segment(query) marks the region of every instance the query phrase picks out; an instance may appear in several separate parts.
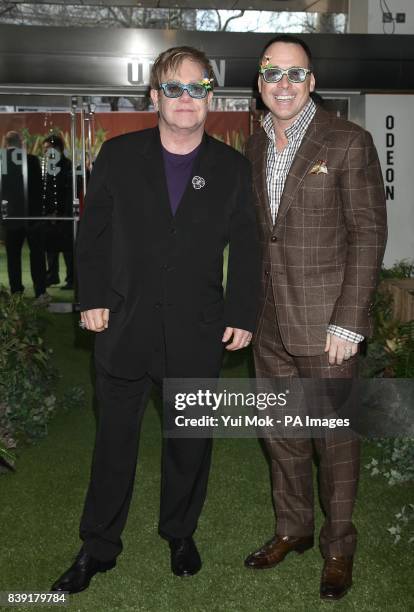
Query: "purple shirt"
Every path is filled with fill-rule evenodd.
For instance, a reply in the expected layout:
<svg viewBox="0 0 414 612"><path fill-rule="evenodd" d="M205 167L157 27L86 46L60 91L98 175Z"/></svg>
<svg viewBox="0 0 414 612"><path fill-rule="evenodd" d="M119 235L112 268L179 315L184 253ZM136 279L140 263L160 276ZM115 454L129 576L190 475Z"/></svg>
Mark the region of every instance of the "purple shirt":
<svg viewBox="0 0 414 612"><path fill-rule="evenodd" d="M170 204L173 215L175 215L191 175L195 159L199 151L201 144L188 154L175 154L171 153L162 147L165 171L169 196Z"/></svg>

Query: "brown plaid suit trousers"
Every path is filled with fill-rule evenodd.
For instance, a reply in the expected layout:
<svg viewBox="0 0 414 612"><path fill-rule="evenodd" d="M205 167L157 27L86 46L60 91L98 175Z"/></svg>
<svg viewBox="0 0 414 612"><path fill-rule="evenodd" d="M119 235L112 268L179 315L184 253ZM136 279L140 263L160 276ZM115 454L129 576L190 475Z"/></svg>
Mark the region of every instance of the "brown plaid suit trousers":
<svg viewBox="0 0 414 612"><path fill-rule="evenodd" d="M337 440L335 430L327 429L325 436L312 439L290 438L282 439L265 437L264 441L271 460L273 499L277 517L277 535L306 536L314 534L313 454L316 450L319 462L319 490L325 521L320 533L320 545L323 556L353 556L356 544L356 530L352 522L352 514L356 497L359 474L360 441L351 434L347 439L342 432ZM254 341L254 358L257 378L293 377L344 378L355 376L357 368L357 356L339 366L329 366L327 354L312 356L294 356L288 353L282 343L275 308L272 289L270 284L262 316Z"/></svg>
<svg viewBox="0 0 414 612"><path fill-rule="evenodd" d="M349 378L357 375L357 356L340 366L330 366L324 350L328 325L331 323L366 336L371 332L370 314L386 241L386 210L383 183L378 157L370 135L359 126L332 116L319 107L310 124L288 174L275 223L271 219L266 180L266 157L268 141L263 129L254 134L247 143L246 154L252 163L256 207L263 252L262 289L259 320L253 344L257 377ZM314 512L312 458L314 448L319 458L319 484L321 502L326 518L319 537L323 556L353 555L356 544L356 530L352 522L359 472L360 443L351 433L348 439L334 435L335 430L328 430L326 436L316 439L266 439L266 445L271 459L274 503L276 511L278 535L303 536L313 534ZM313 174L310 170L321 160L326 164L328 173Z"/></svg>

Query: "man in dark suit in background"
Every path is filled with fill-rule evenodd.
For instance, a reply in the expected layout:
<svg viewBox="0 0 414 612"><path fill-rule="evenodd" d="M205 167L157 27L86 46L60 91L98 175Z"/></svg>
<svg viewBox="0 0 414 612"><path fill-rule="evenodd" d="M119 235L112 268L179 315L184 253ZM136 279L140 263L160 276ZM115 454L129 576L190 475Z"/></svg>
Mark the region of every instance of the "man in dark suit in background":
<svg viewBox="0 0 414 612"><path fill-rule="evenodd" d="M257 378L297 377L318 379L345 379L357 376L358 345L371 331L370 314L386 241L386 210L383 184L377 153L369 133L354 124L330 115L309 98L315 86L310 50L302 40L292 35L279 35L269 42L260 58L259 91L269 111L260 130L248 141L247 154L253 165L254 188L263 252L261 310L253 347ZM321 579L320 594L323 599L339 599L352 585L352 565L356 542L356 530L352 522L359 472L360 445L356 435L340 436L329 430L313 441L319 460L320 494L326 518L320 534L320 547L325 561ZM245 560L246 567L258 569L276 566L291 551L302 552L313 546L314 519L311 439L279 439L267 437L266 444L271 459L274 503L277 517L276 537Z"/></svg>
<svg viewBox="0 0 414 612"><path fill-rule="evenodd" d="M45 235L48 267L47 274L47 286L59 284L59 255L62 251L66 267L66 275L65 284L60 289L67 290L73 289L74 260L73 249L73 221L59 221L59 217L71 217L73 213L72 209L73 199L72 174L72 162L64 153L65 146L63 138L56 134L52 134L43 140L44 158L43 187L42 194L42 205L44 213L49 217L56 217L57 221L47 221Z"/></svg>
<svg viewBox="0 0 414 612"><path fill-rule="evenodd" d="M4 220L8 274L11 293L24 293L22 278L22 250L24 242L27 238L30 254L30 267L35 295L39 303L48 302L49 297L46 292L46 263L42 221L29 221L28 218L41 216L42 212L41 191L42 183L40 162L36 156L27 153L23 146L20 134L15 131L9 131L5 138L7 147L5 161L2 165L2 184L1 195L2 199L7 201L7 216L27 218L20 220Z"/></svg>
<svg viewBox="0 0 414 612"><path fill-rule="evenodd" d="M204 54L190 47L177 47L162 53L153 65L150 96L159 115L159 127L117 137L104 144L94 166L88 189L77 249L82 326L97 333L95 349L96 388L100 412L90 483L80 529L83 547L72 566L51 588L73 592L86 589L94 573L112 568L122 548L121 533L126 522L134 481L140 423L149 387L165 378L218 377L224 348L237 351L249 344L256 320L259 273L259 249L255 216L252 200L249 162L233 149L205 134L204 127L212 92L213 69ZM211 439L166 439L163 444L161 499L159 533L170 543L172 572L179 576L191 576L201 569L200 557L192 537L205 499L212 447ZM229 244L227 287L224 298L222 283L223 249Z"/></svg>

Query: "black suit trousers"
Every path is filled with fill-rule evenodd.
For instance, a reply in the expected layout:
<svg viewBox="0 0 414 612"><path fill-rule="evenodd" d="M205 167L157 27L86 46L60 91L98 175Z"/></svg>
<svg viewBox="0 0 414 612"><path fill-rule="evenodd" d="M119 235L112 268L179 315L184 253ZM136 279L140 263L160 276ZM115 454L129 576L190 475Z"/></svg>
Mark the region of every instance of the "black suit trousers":
<svg viewBox="0 0 414 612"><path fill-rule="evenodd" d="M121 535L126 522L133 491L137 460L140 425L153 382L159 386L166 374L165 349L162 327L160 323L159 335L149 358L149 367L146 376L133 380L111 376L100 364L96 362L96 392L99 410L95 446L90 481L80 526L80 536L88 553L94 557L103 561L112 559L122 552ZM212 439L183 439L163 438L159 532L162 537L169 539L191 536L196 528L206 495L212 448Z"/></svg>
<svg viewBox="0 0 414 612"><path fill-rule="evenodd" d="M6 226L5 237L5 242L7 257L8 274L11 293L23 292L24 288L22 281L22 250L25 239L27 238L29 247L30 259L30 270L36 297L38 297L46 291L46 259L43 235L43 230L40 224L32 226L23 225L19 227L10 227Z"/></svg>

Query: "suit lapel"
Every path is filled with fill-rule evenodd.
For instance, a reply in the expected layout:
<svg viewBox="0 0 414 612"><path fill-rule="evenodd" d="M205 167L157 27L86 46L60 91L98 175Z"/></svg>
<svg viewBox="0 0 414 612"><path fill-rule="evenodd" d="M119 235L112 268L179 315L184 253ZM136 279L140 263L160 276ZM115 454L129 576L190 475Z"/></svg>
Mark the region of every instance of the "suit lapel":
<svg viewBox="0 0 414 612"><path fill-rule="evenodd" d="M262 140L257 147L257 157L255 157L254 164L255 187L259 197L259 201L263 203L263 208L267 224L271 227L273 226L273 222L270 209L270 205L268 193L266 172L267 166L267 157L268 139L264 131L262 129Z"/></svg>
<svg viewBox="0 0 414 612"><path fill-rule="evenodd" d="M315 115L311 121L289 171L284 187L276 219L276 226L280 220L284 218L291 205L302 182L314 164L321 156L320 152L324 145L326 137L329 132L330 122L330 118L328 113L318 106Z"/></svg>

